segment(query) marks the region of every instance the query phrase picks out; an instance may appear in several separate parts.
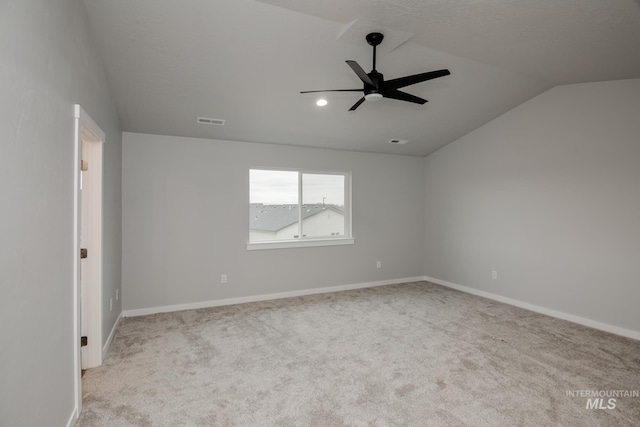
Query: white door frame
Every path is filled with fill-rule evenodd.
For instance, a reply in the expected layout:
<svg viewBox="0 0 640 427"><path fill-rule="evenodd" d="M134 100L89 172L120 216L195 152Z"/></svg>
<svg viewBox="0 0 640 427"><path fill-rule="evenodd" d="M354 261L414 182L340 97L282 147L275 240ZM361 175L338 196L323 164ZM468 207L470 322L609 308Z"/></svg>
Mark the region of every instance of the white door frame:
<svg viewBox="0 0 640 427"><path fill-rule="evenodd" d="M91 219L89 234L91 249L89 257L86 261L91 261L90 268L91 289L82 297L82 302L88 306L89 319L85 319L89 329L88 333L90 346L83 352L89 367L102 365L102 183L103 177L102 158L103 144L105 140L105 134L82 108L79 104L74 104L74 155L73 168L74 196L73 217L74 225L73 248L73 266L74 270L73 285L74 311L73 316L74 342L74 365L76 412L79 417L82 407L81 373L82 353L80 342L82 328L81 295L81 262L80 258L81 238L82 201L81 196L81 174L80 169L83 141L90 144L89 155L90 168L91 174L86 174L85 179L91 179L91 200L86 207L90 210L89 215Z"/></svg>

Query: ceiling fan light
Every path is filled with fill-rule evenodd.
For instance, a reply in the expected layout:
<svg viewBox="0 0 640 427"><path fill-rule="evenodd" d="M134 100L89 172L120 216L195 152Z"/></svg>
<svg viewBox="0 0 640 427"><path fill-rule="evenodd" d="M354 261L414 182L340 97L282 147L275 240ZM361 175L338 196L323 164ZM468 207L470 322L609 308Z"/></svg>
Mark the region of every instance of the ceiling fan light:
<svg viewBox="0 0 640 427"><path fill-rule="evenodd" d="M379 93L369 93L371 94L366 94L364 97L366 101L375 102L376 102L380 100L383 98L383 95Z"/></svg>

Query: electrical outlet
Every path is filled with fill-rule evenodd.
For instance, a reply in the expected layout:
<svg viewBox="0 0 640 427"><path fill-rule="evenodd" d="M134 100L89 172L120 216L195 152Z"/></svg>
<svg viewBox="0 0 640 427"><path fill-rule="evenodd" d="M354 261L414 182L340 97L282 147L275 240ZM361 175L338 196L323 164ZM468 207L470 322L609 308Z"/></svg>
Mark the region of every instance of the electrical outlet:
<svg viewBox="0 0 640 427"><path fill-rule="evenodd" d="M220 282L223 284L229 283L228 282L228 278L227 274L223 274L222 273Z"/></svg>
<svg viewBox="0 0 640 427"><path fill-rule="evenodd" d="M110 311L114 310L113 309L113 298L110 298Z"/></svg>
<svg viewBox="0 0 640 427"><path fill-rule="evenodd" d="M118 289L116 289L116 301L120 300L119 299L120 290Z"/></svg>
<svg viewBox="0 0 640 427"><path fill-rule="evenodd" d="M376 267L377 269L381 269L381 261L377 261L376 263Z"/></svg>
<svg viewBox="0 0 640 427"><path fill-rule="evenodd" d="M498 278L498 274L496 270L492 270L492 278L493 280L497 280Z"/></svg>

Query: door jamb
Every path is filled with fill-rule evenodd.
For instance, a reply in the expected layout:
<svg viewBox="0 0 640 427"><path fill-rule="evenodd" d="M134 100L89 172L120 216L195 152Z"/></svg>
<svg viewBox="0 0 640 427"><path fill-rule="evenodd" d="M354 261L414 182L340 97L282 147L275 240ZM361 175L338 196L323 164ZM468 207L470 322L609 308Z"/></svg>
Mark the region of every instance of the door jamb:
<svg viewBox="0 0 640 427"><path fill-rule="evenodd" d="M95 171L100 174L99 179L100 187L98 193L100 208L102 202L102 150L105 139L105 134L82 108L79 104L74 104L74 148L73 171L73 187L74 191L73 204L73 273L73 333L74 375L75 413L78 418L82 410L81 353L80 339L81 335L80 266L80 227L81 213L80 168L83 133L91 135L92 140L100 144L99 151L99 164ZM91 305L94 318L92 324L96 335L91 338L97 341L97 353L91 358L98 367L102 362L102 353L101 349L102 335L101 327L102 321L102 309L101 305L102 289L102 268L101 239L99 239L98 246L95 256L100 260L97 289L91 301L86 302ZM102 213L100 209L99 232L102 236Z"/></svg>

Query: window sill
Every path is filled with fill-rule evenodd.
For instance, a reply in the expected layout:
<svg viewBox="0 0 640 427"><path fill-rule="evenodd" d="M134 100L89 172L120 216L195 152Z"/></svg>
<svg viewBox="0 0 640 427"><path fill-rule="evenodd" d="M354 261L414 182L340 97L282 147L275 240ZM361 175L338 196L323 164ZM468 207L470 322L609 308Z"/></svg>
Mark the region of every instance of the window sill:
<svg viewBox="0 0 640 427"><path fill-rule="evenodd" d="M276 241L254 242L247 243L247 250L255 250L278 249L290 248L311 247L327 246L348 245L352 245L356 242L354 238L329 238L325 239L312 239L296 240Z"/></svg>

